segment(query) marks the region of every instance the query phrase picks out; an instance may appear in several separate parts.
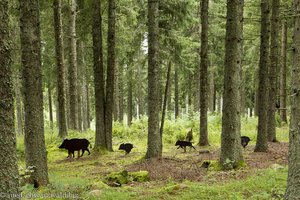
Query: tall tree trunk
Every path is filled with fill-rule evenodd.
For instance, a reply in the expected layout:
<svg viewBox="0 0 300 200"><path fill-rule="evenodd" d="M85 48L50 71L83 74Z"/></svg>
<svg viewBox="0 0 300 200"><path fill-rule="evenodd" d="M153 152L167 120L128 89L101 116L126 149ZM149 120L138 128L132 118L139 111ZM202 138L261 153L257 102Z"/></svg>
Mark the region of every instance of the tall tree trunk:
<svg viewBox="0 0 300 200"><path fill-rule="evenodd" d="M287 60L287 20L285 19L282 25L281 45L281 57L280 74L280 112L281 120L286 123L287 123L287 94L286 90L287 86L286 86Z"/></svg>
<svg viewBox="0 0 300 200"><path fill-rule="evenodd" d="M292 55L293 57L292 66L291 89L290 93L291 103L291 115L289 137L289 152L288 159L289 163L288 168L288 172L287 187L285 195L285 199L300 199L300 185L299 178L300 174L299 170L300 166L300 129L299 125L300 117L300 96L299 92L300 84L300 15L299 17L300 9L300 0L294 0L293 7L294 5L294 14L293 12L294 20L293 47Z"/></svg>
<svg viewBox="0 0 300 200"><path fill-rule="evenodd" d="M103 62L102 31L102 27L101 4L101 0L93 0L93 25L92 29L93 45L94 77L95 108L96 116L96 125L95 148L98 149L106 149L105 123L104 109L105 100L104 93L104 77Z"/></svg>
<svg viewBox="0 0 300 200"><path fill-rule="evenodd" d="M15 85L14 87L15 91L16 107L17 125L17 133L19 134L23 134L23 116L22 101L22 97L21 90L22 84L20 82L19 71L19 69L15 75L15 78L16 76L14 83L15 81Z"/></svg>
<svg viewBox="0 0 300 200"><path fill-rule="evenodd" d="M76 34L76 9L77 5L75 0L71 0L70 11L70 16L69 37L69 45L70 51L69 56L69 98L70 96L69 103L70 111L69 115L70 117L70 121L69 128L75 130L79 130L78 119L78 90L77 86L78 82L77 67L77 63Z"/></svg>
<svg viewBox="0 0 300 200"><path fill-rule="evenodd" d="M123 66L120 65L119 74L119 114L118 118L119 122L123 122L124 111L122 110L124 110L124 106L123 102L124 98L124 91L123 93L124 89L123 82L124 82L123 77Z"/></svg>
<svg viewBox="0 0 300 200"><path fill-rule="evenodd" d="M40 20L39 19L39 5L37 0L24 0L20 2L20 27L22 60L23 72L24 94L25 122L25 157L26 167L34 166L34 171L31 175L30 180L37 185L48 185L48 176L47 157L45 144L44 131L43 101L42 79L41 58Z"/></svg>
<svg viewBox="0 0 300 200"><path fill-rule="evenodd" d="M175 99L174 97L175 103L174 101L175 105L175 118L176 120L179 116L179 79L178 75L179 77L178 70L179 70L177 65L175 65L175 69L174 82L175 87L174 91L175 95L174 93Z"/></svg>
<svg viewBox="0 0 300 200"><path fill-rule="evenodd" d="M200 132L199 145L201 146L205 146L209 144L208 139L207 117L208 103L208 77L207 79L208 73L208 15L209 1L207 0L201 0L201 27L202 25L201 32L201 43L200 60L201 58L200 67L200 120Z"/></svg>
<svg viewBox="0 0 300 200"><path fill-rule="evenodd" d="M240 67L241 57L239 52L240 50L241 35L240 30L241 23L240 22L240 15L239 15L242 4L240 4L240 0L233 0L227 2L227 17L226 28L225 51L224 85L224 93L223 95L224 99L222 120L221 149L220 162L224 169L230 169L238 167L240 162L243 160L240 142L240 97Z"/></svg>
<svg viewBox="0 0 300 200"><path fill-rule="evenodd" d="M272 142L276 142L277 141L276 136L276 128L275 111L276 113L275 106L276 102L277 80L278 69L279 57L279 48L278 43L279 37L279 18L280 0L272 0L272 6L271 27L271 37L270 58L270 63L268 76L269 80L269 96L267 119L268 119L267 124L267 135L268 141Z"/></svg>
<svg viewBox="0 0 300 200"><path fill-rule="evenodd" d="M167 72L167 78L165 88L163 103L162 115L161 122L160 130L161 148L161 153L163 148L163 144L162 140L164 124L166 111L167 105L168 92L170 84L170 78L171 68L172 64L170 60L168 65Z"/></svg>
<svg viewBox="0 0 300 200"><path fill-rule="evenodd" d="M127 125L130 126L131 126L133 113L133 92L132 75L133 75L132 70L133 70L132 67L128 67L128 73L127 78L128 82L127 101ZM131 66L131 63L130 64Z"/></svg>
<svg viewBox="0 0 300 200"><path fill-rule="evenodd" d="M114 100L113 113L113 117L114 121L118 121L119 111L119 71L118 73L119 69L118 68L119 66L116 61L117 66L116 64L115 71L115 76L114 93Z"/></svg>
<svg viewBox="0 0 300 200"><path fill-rule="evenodd" d="M208 103L208 107L210 112L213 112L214 110L214 101L215 85L215 74L213 70L210 70L209 73L208 78L209 88Z"/></svg>
<svg viewBox="0 0 300 200"><path fill-rule="evenodd" d="M259 80L257 101L258 111L258 127L257 140L255 148L255 152L263 152L267 151L268 147L267 140L267 124L268 118L267 120L268 97L268 77L268 71L269 61L268 63L269 57L269 14L270 11L269 6L269 0L261 0L261 42L260 49L259 72Z"/></svg>
<svg viewBox="0 0 300 200"><path fill-rule="evenodd" d="M83 111L82 112L83 105L82 107L83 101L83 91L82 93L83 83L85 67L83 60L84 60L83 51L83 41L81 40L77 40L77 64L78 62L77 69L77 76L78 74L77 81L77 89L78 107L78 130L81 132L83 129L83 115L82 117Z"/></svg>
<svg viewBox="0 0 300 200"><path fill-rule="evenodd" d="M243 64L244 52L243 35L243 24L244 16L243 18L244 12L244 0L240 0L240 4L241 4L239 12L240 28L239 30L240 32L241 41L239 45L239 51L240 55L239 55L241 59L240 60L240 78L241 82L240 91L240 106L241 116L243 117L245 114L245 95L246 97L245 90L245 86Z"/></svg>
<svg viewBox="0 0 300 200"><path fill-rule="evenodd" d="M54 18L54 26L55 42L56 58L56 62L57 70L56 68L57 78L57 97L58 103L57 112L59 117L57 118L59 130L59 136L64 139L67 135L67 124L66 111L67 113L66 106L66 92L65 81L66 83L65 74L64 56L63 41L62 21L61 10L61 0L53 0Z"/></svg>
<svg viewBox="0 0 300 200"><path fill-rule="evenodd" d="M105 112L105 122L106 142L106 146L107 150L112 151L112 135L113 113L114 92L114 88L115 56L115 38L116 10L116 5L115 0L108 0L108 23L107 44L107 72L106 91Z"/></svg>
<svg viewBox="0 0 300 200"><path fill-rule="evenodd" d="M0 1L0 39L1 37L0 44L0 94L1 98L0 109L0 128L1 132L0 137L0 158L1 162L0 173L0 191L1 199L21 199L16 197L20 196L19 183L19 179L17 159L16 144L16 139L14 127L14 103L13 94L11 66L11 51L9 33L9 26L8 5L8 1L2 0L4 1ZM14 198L9 198L12 194L17 196Z"/></svg>
<svg viewBox="0 0 300 200"><path fill-rule="evenodd" d="M159 129L159 113L161 104L160 99L159 71L159 60L158 62L159 56L159 28L158 24L159 20L159 0L148 0L148 117L149 115L148 122L148 138L146 158L158 158L162 156L161 141L162 141L160 136Z"/></svg>
<svg viewBox="0 0 300 200"><path fill-rule="evenodd" d="M49 109L49 113L50 127L52 131L53 129L53 114L52 99L52 95L51 84L49 80L48 82L48 99Z"/></svg>

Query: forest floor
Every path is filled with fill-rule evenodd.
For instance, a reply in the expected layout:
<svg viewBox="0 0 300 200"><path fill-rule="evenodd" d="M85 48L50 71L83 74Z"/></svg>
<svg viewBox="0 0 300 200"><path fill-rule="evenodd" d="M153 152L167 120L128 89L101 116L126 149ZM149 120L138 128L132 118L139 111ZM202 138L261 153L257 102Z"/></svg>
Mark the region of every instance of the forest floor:
<svg viewBox="0 0 300 200"><path fill-rule="evenodd" d="M79 199L113 199L111 200L125 199L217 199L282 199L284 193L287 171L287 166L288 143L283 142L279 143L269 143L269 150L265 153L258 153L254 152L254 144L250 145L243 149L243 154L246 165L238 170L222 171L216 170L212 167L205 168L201 167L203 161L217 162L221 151L218 147L210 146L206 148L210 153L199 154L200 147L190 150L188 148L186 153L181 149L171 146L166 147L162 159L150 160L142 159L146 152L141 152L135 147L132 152L126 155L121 151L110 152L100 155L93 152L89 155L74 159L66 158L66 152L50 147L49 168L50 185L37 190L30 187L24 190L23 194L35 192L42 194L56 193L61 194L73 194ZM130 182L119 187L111 187L106 184L104 180L110 173L123 171L124 169L130 172L144 170L149 172L150 181L144 182ZM68 197L56 199L70 199Z"/></svg>

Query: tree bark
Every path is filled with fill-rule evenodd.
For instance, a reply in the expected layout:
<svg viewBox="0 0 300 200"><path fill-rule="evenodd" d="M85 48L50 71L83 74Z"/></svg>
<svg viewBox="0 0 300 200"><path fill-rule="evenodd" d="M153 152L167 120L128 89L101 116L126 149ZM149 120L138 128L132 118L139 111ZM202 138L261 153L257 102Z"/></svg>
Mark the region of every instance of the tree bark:
<svg viewBox="0 0 300 200"><path fill-rule="evenodd" d="M259 72L259 80L257 101L258 111L258 127L257 140L254 152L266 152L268 148L267 139L267 124L268 118L267 120L268 97L269 92L268 89L268 78L269 54L269 12L270 12L269 5L269 0L261 0L261 40L260 49Z"/></svg>
<svg viewBox="0 0 300 200"><path fill-rule="evenodd" d="M116 5L115 0L108 0L108 23L107 44L107 70L106 91L105 112L105 122L106 142L106 146L107 150L112 151L112 135L113 113L114 91L114 83L115 61L115 36L116 14Z"/></svg>
<svg viewBox="0 0 300 200"><path fill-rule="evenodd" d="M66 88L65 81L66 83L65 74L64 56L63 41L62 21L61 10L61 0L53 0L54 18L54 23L55 45L56 55L56 59L57 87L57 99L58 103L57 112L59 117L57 118L59 130L59 134L60 138L65 138L68 134L67 130L66 105Z"/></svg>
<svg viewBox="0 0 300 200"><path fill-rule="evenodd" d="M81 133L83 130L83 115L82 117L83 111L82 112L83 104L83 83L85 67L83 60L84 60L83 51L83 41L78 39L77 42L77 64L78 62L77 69L77 89L78 107L78 129Z"/></svg>
<svg viewBox="0 0 300 200"><path fill-rule="evenodd" d="M276 110L275 109L277 92L277 80L279 57L279 47L278 43L279 37L279 18L280 0L272 0L272 6L271 27L271 38L270 57L269 78L269 97L267 119L268 119L267 123L267 133L268 141L272 142L276 142L277 141L276 136L276 125L275 114Z"/></svg>
<svg viewBox="0 0 300 200"><path fill-rule="evenodd" d="M300 184L299 179L300 173L299 175L300 161L300 129L299 125L300 117L300 97L299 93L300 83L300 15L299 17L300 9L300 0L294 0L293 7L294 5L294 14L293 12L294 20L293 47L292 55L293 61L292 59L292 63L291 92L290 90L291 98L291 119L290 124L289 139L288 172L287 187L285 195L285 199L293 200L300 199Z"/></svg>
<svg viewBox="0 0 300 200"><path fill-rule="evenodd" d="M11 50L9 34L9 26L8 5L8 1L0 1L0 45L0 94L1 98L0 103L0 128L1 132L0 137L0 158L1 162L0 173L0 192L2 199L21 199L17 196L20 196L19 183L19 179L17 159L16 144L16 139L14 127L14 103L13 94L11 66ZM16 197L9 198L13 193Z"/></svg>
<svg viewBox="0 0 300 200"><path fill-rule="evenodd" d="M76 9L77 5L75 0L71 0L70 11L70 15L69 36L69 46L70 50L69 55L69 98L70 96L69 103L70 111L69 115L70 117L70 121L69 128L75 130L79 130L78 119L78 90L77 86L78 82L77 67L77 52L76 45L77 47L76 40Z"/></svg>
<svg viewBox="0 0 300 200"><path fill-rule="evenodd" d="M119 111L119 66L116 61L117 66L116 64L115 71L115 76L114 93L114 98L113 113L113 117L114 121L118 121Z"/></svg>
<svg viewBox="0 0 300 200"><path fill-rule="evenodd" d="M158 158L162 156L161 143L161 139L159 131L159 113L161 105L160 98L159 72L159 41L159 0L148 0L148 117L149 115L148 122L148 138L146 158Z"/></svg>
<svg viewBox="0 0 300 200"><path fill-rule="evenodd" d="M287 74L287 20L285 19L282 25L281 45L281 57L280 74L280 112L281 120L286 123L288 123L287 118L287 88L286 84Z"/></svg>
<svg viewBox="0 0 300 200"><path fill-rule="evenodd" d="M105 102L104 89L104 81L103 58L102 35L102 27L101 4L101 0L93 0L93 25L92 29L93 45L93 58L94 64L93 68L94 72L95 108L96 116L96 129L95 144L95 148L106 149L106 144L105 125L104 106Z"/></svg>
<svg viewBox="0 0 300 200"><path fill-rule="evenodd" d="M201 27L202 25L201 32L201 47L200 56L201 60L200 65L200 115L200 133L199 144L200 146L204 146L209 145L208 138L207 118L208 104L208 15L209 1L207 0L201 0Z"/></svg>
<svg viewBox="0 0 300 200"><path fill-rule="evenodd" d="M25 157L26 167L34 167L34 172L32 173L30 178L32 182L38 185L48 185L48 176L47 157L45 144L44 131L43 101L42 79L41 58L40 20L39 19L39 5L37 0L24 0L20 2L20 27L22 60L23 72L24 94L25 122Z"/></svg>
<svg viewBox="0 0 300 200"><path fill-rule="evenodd" d="M240 140L240 122L240 67L241 57L239 52L240 50L240 43L242 39L240 31L240 26L241 26L239 13L242 5L239 0L233 0L227 2L227 18L226 27L225 50L225 57L224 80L223 106L221 142L221 148L220 163L224 169L233 169L239 166L239 165L243 160L241 149Z"/></svg>

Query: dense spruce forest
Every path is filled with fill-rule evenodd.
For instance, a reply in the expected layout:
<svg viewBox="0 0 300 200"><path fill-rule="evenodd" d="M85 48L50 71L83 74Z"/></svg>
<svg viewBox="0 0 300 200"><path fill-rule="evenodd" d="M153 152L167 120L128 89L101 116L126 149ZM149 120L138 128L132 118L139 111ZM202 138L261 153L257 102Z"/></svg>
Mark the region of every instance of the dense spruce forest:
<svg viewBox="0 0 300 200"><path fill-rule="evenodd" d="M101 199L106 200L147 199L214 199L300 199L300 21L300 0L106 0L0 0L0 199Z"/></svg>

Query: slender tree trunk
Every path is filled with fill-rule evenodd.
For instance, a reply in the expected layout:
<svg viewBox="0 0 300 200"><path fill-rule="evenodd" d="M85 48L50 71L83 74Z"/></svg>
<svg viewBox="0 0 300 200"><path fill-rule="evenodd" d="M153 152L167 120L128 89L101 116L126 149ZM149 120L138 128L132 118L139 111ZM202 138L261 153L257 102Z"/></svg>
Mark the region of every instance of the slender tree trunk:
<svg viewBox="0 0 300 200"><path fill-rule="evenodd" d="M83 91L82 93L84 75L85 67L83 60L84 60L83 51L83 41L81 40L77 40L77 64L78 62L77 69L77 76L78 74L77 81L78 79L77 84L78 110L78 129L80 132L83 131L83 110L82 112L83 104Z"/></svg>
<svg viewBox="0 0 300 200"><path fill-rule="evenodd" d="M69 45L70 51L69 56L69 98L70 96L69 103L70 111L69 115L70 117L70 121L69 128L75 130L79 130L78 119L78 90L77 86L78 82L77 68L77 64L76 33L76 9L77 5L75 0L71 0L70 16Z"/></svg>
<svg viewBox="0 0 300 200"><path fill-rule="evenodd" d="M93 46L94 72L95 107L96 117L96 129L95 144L95 148L106 149L106 142L105 125L104 106L105 102L104 89L104 79L103 60L102 37L102 27L101 4L101 0L93 0L93 26L92 28Z"/></svg>
<svg viewBox="0 0 300 200"><path fill-rule="evenodd" d="M286 78L287 68L287 20L284 20L284 21L282 25L281 46L281 57L280 74L280 112L281 120L286 123L287 123L287 89L286 82L287 76Z"/></svg>
<svg viewBox="0 0 300 200"><path fill-rule="evenodd" d="M300 174L299 170L300 166L300 129L299 125L300 117L300 97L299 93L300 83L300 15L299 17L300 9L300 0L294 0L293 7L294 5L294 14L293 12L294 20L293 47L292 55L293 57L292 66L291 89L290 93L291 99L291 116L289 136L289 154L288 159L289 163L288 168L288 174L287 187L285 195L285 199L292 200L300 199L300 185L299 178Z"/></svg>
<svg viewBox="0 0 300 200"><path fill-rule="evenodd" d="M87 104L87 117L86 115L87 119L86 117L87 123L87 128L91 128L91 123L90 125L91 120L90 107L90 89L88 81L87 80L86 88Z"/></svg>
<svg viewBox="0 0 300 200"><path fill-rule="evenodd" d="M201 60L200 65L200 115L200 133L199 144L200 146L204 146L209 145L208 138L207 118L208 102L208 48L208 15L209 1L207 0L201 0L201 27L202 25L201 32L201 49L200 56Z"/></svg>
<svg viewBox="0 0 300 200"><path fill-rule="evenodd" d="M119 117L119 122L123 122L124 111L122 110L124 110L124 106L123 102L124 98L124 91L123 93L124 89L123 82L124 82L123 77L123 66L120 65L119 74L119 115L118 119Z"/></svg>
<svg viewBox="0 0 300 200"><path fill-rule="evenodd" d="M222 120L221 149L220 162L224 169L230 169L238 167L241 161L243 160L240 142L240 97L240 67L241 57L239 52L240 50L240 43L242 39L240 29L241 24L240 21L240 15L239 15L242 4L240 4L240 0L233 0L227 2L227 20L226 27L225 50L225 57L224 80L224 99Z"/></svg>
<svg viewBox="0 0 300 200"><path fill-rule="evenodd" d="M21 86L19 74L19 69L18 72L14 75L16 76L15 81L15 88L14 86L15 91L16 107L17 125L17 133L19 134L23 134L23 114L22 103Z"/></svg>
<svg viewBox="0 0 300 200"><path fill-rule="evenodd" d="M271 28L271 40L270 57L269 78L269 97L267 119L268 119L267 124L267 133L268 141L272 142L276 142L277 141L276 136L276 124L275 115L276 109L275 111L277 84L277 80L279 57L279 47L278 43L279 37L279 18L280 0L272 0L272 7Z"/></svg>
<svg viewBox="0 0 300 200"><path fill-rule="evenodd" d="M119 65L116 65L115 72L115 76L114 93L114 98L113 115L114 121L118 121L119 111L119 71L118 73L119 69L118 70Z"/></svg>
<svg viewBox="0 0 300 200"><path fill-rule="evenodd" d="M133 75L131 67L128 68L128 73L127 78L128 82L127 101L127 125L130 126L131 126L133 113L132 114L133 110L133 91L132 86L133 88L132 79L132 75ZM131 66L131 63L130 64Z"/></svg>
<svg viewBox="0 0 300 200"><path fill-rule="evenodd" d="M52 131L53 129L53 114L52 99L52 95L51 84L49 80L48 82L48 101L49 107L49 111L50 127Z"/></svg>
<svg viewBox="0 0 300 200"><path fill-rule="evenodd" d="M158 158L162 156L161 141L162 141L160 136L159 129L159 113L161 105L160 98L159 72L159 61L158 63L159 55L159 23L159 0L148 0L148 117L149 115L148 122L148 143L147 148L146 158Z"/></svg>
<svg viewBox="0 0 300 200"><path fill-rule="evenodd" d="M108 23L107 44L107 74L106 89L105 118L105 122L106 142L106 146L107 150L112 151L112 135L113 113L114 92L114 88L115 56L115 38L116 10L116 5L115 0L108 0Z"/></svg>
<svg viewBox="0 0 300 200"><path fill-rule="evenodd" d="M176 120L179 116L179 82L178 77L179 79L178 75L179 77L178 71L178 67L179 66L175 65L175 73L174 80L175 78L174 82L175 88L174 92L175 94L174 93L175 99L174 99L175 101L175 118Z"/></svg>
<svg viewBox="0 0 300 200"><path fill-rule="evenodd" d="M210 69L209 74L208 80L209 84L209 88L208 103L208 107L210 112L213 112L214 110L214 95L215 90L214 86L215 88L214 80L215 82L215 77L214 77L215 75L212 69L211 71Z"/></svg>
<svg viewBox="0 0 300 200"><path fill-rule="evenodd" d="M166 111L167 104L168 92L170 84L170 78L171 68L172 64L170 60L169 62L167 72L167 77L165 89L163 103L162 115L161 122L160 131L161 147L161 151L162 153L163 145L162 139L163 133L164 123Z"/></svg>
<svg viewBox="0 0 300 200"><path fill-rule="evenodd" d="M261 40L260 51L259 70L259 74L258 97L257 101L258 103L258 127L257 140L255 148L255 152L266 152L268 148L267 139L267 124L268 118L267 120L268 97L268 77L268 71L269 61L268 63L269 57L269 15L270 11L269 6L269 0L261 0Z"/></svg>
<svg viewBox="0 0 300 200"><path fill-rule="evenodd" d="M0 158L1 162L0 173L0 189L1 199L21 199L17 197L20 196L19 183L19 179L17 159L16 144L16 137L14 127L14 103L13 94L11 66L11 51L9 33L9 26L8 5L8 1L2 0L4 1L0 1L0 39L1 37L0 44L0 94L1 98L0 109L0 128L1 132L0 137ZM16 197L10 198L13 193Z"/></svg>
<svg viewBox="0 0 300 200"><path fill-rule="evenodd" d="M62 25L61 6L61 0L53 0L54 18L54 27L55 41L56 59L56 63L57 69L56 67L57 79L57 94L58 106L56 112L57 112L59 117L57 119L59 130L59 136L64 139L67 135L67 128L66 107L66 92L65 81L66 83L65 74L64 56L63 41Z"/></svg>
<svg viewBox="0 0 300 200"><path fill-rule="evenodd" d="M25 157L26 167L34 167L34 171L31 175L30 180L37 185L48 185L48 176L47 157L45 144L44 131L43 101L42 79L41 58L40 20L39 19L39 5L37 0L24 0L20 2L20 27L22 60L23 72L24 94L25 122Z"/></svg>

